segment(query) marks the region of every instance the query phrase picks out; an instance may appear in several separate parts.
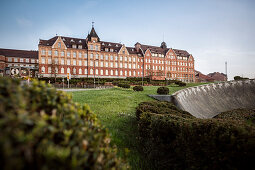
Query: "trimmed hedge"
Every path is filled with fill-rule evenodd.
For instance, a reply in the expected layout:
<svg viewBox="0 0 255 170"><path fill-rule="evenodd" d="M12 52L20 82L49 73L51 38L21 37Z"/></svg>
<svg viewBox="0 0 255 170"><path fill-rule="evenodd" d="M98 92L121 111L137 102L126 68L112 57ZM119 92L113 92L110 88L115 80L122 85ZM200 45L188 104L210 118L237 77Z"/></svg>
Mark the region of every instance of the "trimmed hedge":
<svg viewBox="0 0 255 170"><path fill-rule="evenodd" d="M137 113L140 147L142 148L144 155L153 165L152 169L247 169L253 166L255 159L255 129L253 126L240 121L217 119L198 119L182 112L170 104L159 102L146 102L140 104L137 108Z"/></svg>
<svg viewBox="0 0 255 170"><path fill-rule="evenodd" d="M126 82L120 82L119 84L118 82L118 87L125 88L130 88L130 84Z"/></svg>
<svg viewBox="0 0 255 170"><path fill-rule="evenodd" d="M106 129L101 126L96 117L90 110L87 105L81 105L74 103L69 95L61 91L57 91L49 85L47 85L43 82L33 81L30 86L25 85L21 86L19 80L0 78L0 159L1 169L113 169L123 169L129 167L116 157L116 150L110 147L110 139Z"/></svg>
<svg viewBox="0 0 255 170"><path fill-rule="evenodd" d="M165 95L169 94L169 88L167 87L160 87L157 89L157 93L161 95Z"/></svg>
<svg viewBox="0 0 255 170"><path fill-rule="evenodd" d="M135 91L143 91L144 90L143 86L134 86L133 89Z"/></svg>
<svg viewBox="0 0 255 170"><path fill-rule="evenodd" d="M181 81L175 81L175 84L180 86L181 87L186 86L186 83Z"/></svg>

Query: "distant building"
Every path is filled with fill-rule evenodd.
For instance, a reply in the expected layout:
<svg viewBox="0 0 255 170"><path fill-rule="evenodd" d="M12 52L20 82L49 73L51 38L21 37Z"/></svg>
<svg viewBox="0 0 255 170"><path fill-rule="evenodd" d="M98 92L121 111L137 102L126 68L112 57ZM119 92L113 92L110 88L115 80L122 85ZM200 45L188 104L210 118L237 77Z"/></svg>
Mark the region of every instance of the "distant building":
<svg viewBox="0 0 255 170"><path fill-rule="evenodd" d="M13 49L1 49L0 47L0 75L13 76L17 75L22 77L26 76L35 77L38 72L39 68L38 67L38 51L19 50Z"/></svg>
<svg viewBox="0 0 255 170"><path fill-rule="evenodd" d="M227 77L226 74L217 72L213 72L215 73L210 73L206 76L208 76L212 78L216 81L227 81Z"/></svg>
<svg viewBox="0 0 255 170"><path fill-rule="evenodd" d="M194 64L194 60L193 56L184 50L168 48L165 42L162 42L160 47L140 44L136 42L135 47L127 47L123 44L103 41L101 41L92 25L91 33L87 35L86 39L60 36L56 36L47 40L40 40L38 45L39 69L39 77L65 77L68 72L74 77L80 78L81 77L121 78L132 77L149 77L155 80L175 79L187 82L195 82Z"/></svg>
<svg viewBox="0 0 255 170"><path fill-rule="evenodd" d="M216 81L212 78L208 76L203 74L200 72L196 70L195 69L195 74L196 82L212 82Z"/></svg>

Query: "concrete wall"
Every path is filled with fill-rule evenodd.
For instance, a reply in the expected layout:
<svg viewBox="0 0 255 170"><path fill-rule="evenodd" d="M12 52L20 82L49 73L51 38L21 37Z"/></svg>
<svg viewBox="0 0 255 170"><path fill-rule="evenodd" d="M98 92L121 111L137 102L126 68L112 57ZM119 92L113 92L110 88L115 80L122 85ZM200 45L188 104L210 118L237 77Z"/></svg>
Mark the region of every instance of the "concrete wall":
<svg viewBox="0 0 255 170"><path fill-rule="evenodd" d="M202 85L181 90L177 92L172 95L172 102L178 107L183 110L190 112L194 116L198 118L211 118L222 112L239 108L255 108L255 80L247 80L243 81L232 81L220 83L206 84L208 85Z"/></svg>

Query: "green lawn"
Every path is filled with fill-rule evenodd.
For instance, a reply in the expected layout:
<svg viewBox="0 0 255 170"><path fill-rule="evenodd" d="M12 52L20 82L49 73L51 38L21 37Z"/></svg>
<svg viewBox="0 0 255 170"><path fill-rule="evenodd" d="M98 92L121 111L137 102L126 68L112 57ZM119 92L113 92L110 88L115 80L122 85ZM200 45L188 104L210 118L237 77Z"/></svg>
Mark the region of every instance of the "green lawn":
<svg viewBox="0 0 255 170"><path fill-rule="evenodd" d="M100 90L93 90L72 92L73 98L74 101L80 103L87 103L90 107L92 111L96 114L103 125L108 128L111 135L112 143L116 145L118 149L118 154L125 159L127 159L133 170L134 169L149 169L149 164L143 159L139 152L137 141L137 124L135 116L135 109L140 102L154 100L146 95L151 94L156 94L157 86L148 86L144 88L144 92L135 92L131 89L126 89L116 88ZM171 94L181 89L193 86L199 85L202 83L191 83L184 87L168 86Z"/></svg>

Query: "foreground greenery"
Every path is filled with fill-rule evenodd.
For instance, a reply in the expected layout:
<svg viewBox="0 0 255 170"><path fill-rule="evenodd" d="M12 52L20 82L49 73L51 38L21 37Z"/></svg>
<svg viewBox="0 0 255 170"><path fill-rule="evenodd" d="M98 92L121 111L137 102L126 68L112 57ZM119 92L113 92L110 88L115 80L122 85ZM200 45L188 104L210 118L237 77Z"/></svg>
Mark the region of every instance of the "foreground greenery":
<svg viewBox="0 0 255 170"><path fill-rule="evenodd" d="M144 157L140 154L139 150L137 137L138 137L137 121L135 116L136 108L139 103L146 101L150 101L154 100L146 95L151 94L157 94L157 88L160 86L145 86L144 91L138 92L133 91L132 88L128 89L118 88L118 87L110 89L102 90L96 90L82 91L72 92L73 97L73 101L80 103L87 103L93 111L98 117L103 125L109 129L113 143L117 145L119 151L119 155L122 157L127 158L130 164L133 169L148 169L151 167L149 162L148 162L142 158ZM202 83L191 83L184 87L180 87L176 85L172 85L168 86L171 94L181 89L198 85Z"/></svg>
<svg viewBox="0 0 255 170"><path fill-rule="evenodd" d="M172 104L168 102L151 101L140 103L137 109L138 128L140 145L147 160L150 160L152 169L248 169L253 166L255 159L254 155L255 151L255 130L254 125L248 122L254 120L254 110L248 113L244 110L236 110L232 112L222 113L224 114L213 119L199 119L192 116L187 112L178 109ZM239 113L243 112L240 117L239 115Z"/></svg>
<svg viewBox="0 0 255 170"><path fill-rule="evenodd" d="M87 105L81 105L74 103L69 95L61 91L57 91L49 85L47 85L43 82L34 81L29 86L25 85L22 86L18 80L5 78L0 78L0 159L1 169L41 169L45 170L50 169L58 170L73 169L125 169L129 167L116 156L116 150L110 147L110 139L106 129L102 127L100 123L93 112L91 112Z"/></svg>

